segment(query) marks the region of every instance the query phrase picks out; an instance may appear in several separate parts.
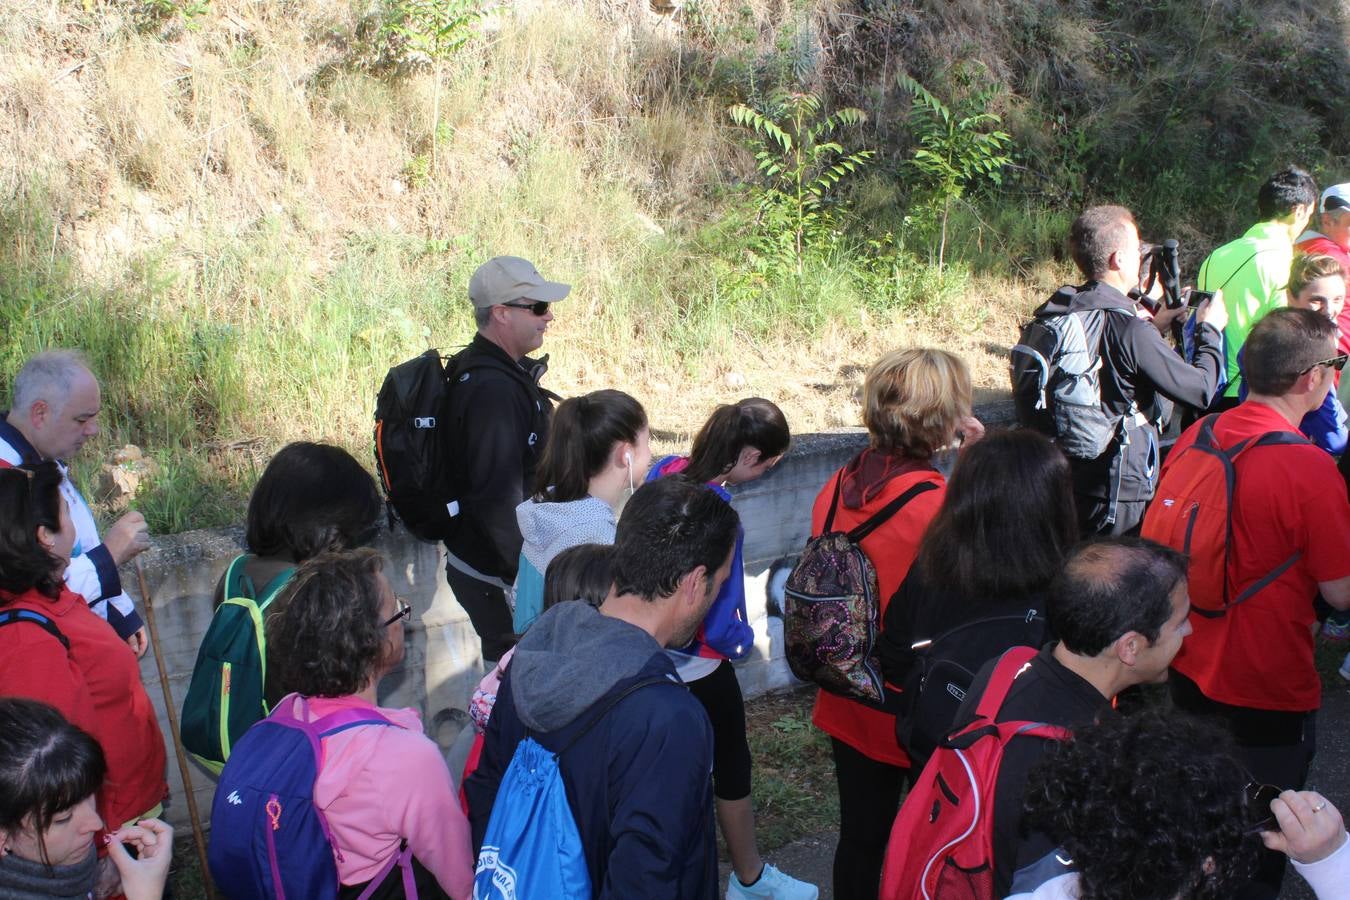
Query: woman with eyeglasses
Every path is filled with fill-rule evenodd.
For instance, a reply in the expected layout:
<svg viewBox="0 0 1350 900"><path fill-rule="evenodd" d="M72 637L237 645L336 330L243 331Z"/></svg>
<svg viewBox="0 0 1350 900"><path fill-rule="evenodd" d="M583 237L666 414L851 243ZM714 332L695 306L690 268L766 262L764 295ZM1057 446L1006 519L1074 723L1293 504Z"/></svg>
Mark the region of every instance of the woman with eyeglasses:
<svg viewBox="0 0 1350 900"><path fill-rule="evenodd" d="M26 697L49 704L98 742L106 758L107 777L96 794L96 811L110 828L157 815L167 793L165 744L153 708L141 682L138 661L133 651L88 605L85 598L68 590L62 578L76 540L68 508L59 488L62 476L54 461L28 467L0 468L0 688L6 696Z"/></svg>
<svg viewBox="0 0 1350 900"><path fill-rule="evenodd" d="M333 839L342 897L357 897L407 843L419 897L469 897L473 872L468 825L440 749L425 733L417 711L380 707L377 692L380 681L404 659L404 625L411 611L407 603L396 597L384 574L382 557L371 549L322 554L303 563L271 607L266 618L269 687L303 698L310 722L345 709L370 710L395 726L362 725L323 738L323 762L314 784L314 803L325 812ZM403 896L401 871L393 866L375 896Z"/></svg>
<svg viewBox="0 0 1350 900"><path fill-rule="evenodd" d="M94 737L68 722L55 708L37 701L12 697L0 699L0 898L71 898L92 896L99 864L96 847L106 847L109 861L121 877L121 891L128 900L157 900L162 896L171 861L173 828L153 818L115 829L100 837L106 826L97 809L97 798L108 774L105 754Z"/></svg>
<svg viewBox="0 0 1350 900"><path fill-rule="evenodd" d="M972 414L972 383L965 362L944 350L914 348L887 353L868 371L864 383L864 419L870 445L829 478L817 496L812 512L812 536L859 528L908 493L913 498L878 524L859 544L876 570L883 620L889 603L917 555L921 538L942 504L946 479L933 465L933 455L961 440L967 446L982 437L985 428ZM833 866L835 899L876 898L887 841L909 773L909 758L895 741L896 715L821 689L813 711L812 723L830 736L840 800L840 830Z"/></svg>

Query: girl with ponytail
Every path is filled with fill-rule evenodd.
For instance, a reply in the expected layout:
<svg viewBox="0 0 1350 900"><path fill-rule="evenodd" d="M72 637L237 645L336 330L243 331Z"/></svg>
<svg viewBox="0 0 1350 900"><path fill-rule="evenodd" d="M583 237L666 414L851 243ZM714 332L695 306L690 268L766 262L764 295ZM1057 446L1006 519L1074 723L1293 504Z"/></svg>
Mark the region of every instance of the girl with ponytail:
<svg viewBox="0 0 1350 900"><path fill-rule="evenodd" d="M751 756L747 740L743 697L730 660L744 657L751 648L754 634L747 621L742 553L743 535L738 535L730 575L710 608L693 643L678 650L668 650L683 681L708 711L714 734L713 782L716 814L733 866L727 898L765 897L815 900L817 888L788 876L762 860L757 846L751 797ZM772 468L789 448L790 430L781 409L764 398L749 398L716 408L696 436L689 457L667 456L653 466L647 480L673 474L709 485L724 501L731 502L727 486L754 481Z"/></svg>
<svg viewBox="0 0 1350 900"><path fill-rule="evenodd" d="M582 543L613 543L617 512L633 487L643 481L651 461L648 421L642 406L634 398L618 390L601 390L563 401L556 409L536 475L536 492L515 510L523 541L520 563L515 584L514 629L519 634L542 612L544 574L552 558L562 551Z"/></svg>

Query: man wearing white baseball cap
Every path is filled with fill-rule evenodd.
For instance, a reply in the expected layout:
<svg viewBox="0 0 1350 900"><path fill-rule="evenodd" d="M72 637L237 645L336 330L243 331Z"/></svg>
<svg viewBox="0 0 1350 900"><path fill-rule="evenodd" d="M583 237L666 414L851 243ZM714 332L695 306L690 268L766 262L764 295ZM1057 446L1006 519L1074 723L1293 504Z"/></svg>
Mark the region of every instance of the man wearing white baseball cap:
<svg viewBox="0 0 1350 900"><path fill-rule="evenodd" d="M554 317L552 305L570 294L570 285L545 280L530 261L514 256L498 256L481 265L470 279L468 291L478 331L466 349L455 357L447 374L452 384L448 407L451 436L446 461L459 488L451 535L447 539L447 580L458 602L466 610L481 641L484 662L490 666L509 648L513 637L512 616L505 596L515 578L522 541L514 510L532 491L535 468L545 440L555 396L538 385L547 367L547 356L534 360L527 355L541 347L546 330Z"/></svg>

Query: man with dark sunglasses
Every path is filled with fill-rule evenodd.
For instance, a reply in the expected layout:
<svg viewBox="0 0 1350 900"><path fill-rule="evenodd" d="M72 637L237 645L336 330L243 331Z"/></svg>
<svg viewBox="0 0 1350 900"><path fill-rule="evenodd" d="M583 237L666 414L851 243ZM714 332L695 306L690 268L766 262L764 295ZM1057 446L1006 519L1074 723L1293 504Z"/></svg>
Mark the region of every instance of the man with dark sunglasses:
<svg viewBox="0 0 1350 900"><path fill-rule="evenodd" d="M1227 471L1231 490L1225 587L1220 581L1191 577L1192 633L1175 659L1170 684L1175 705L1190 712L1220 717L1234 734L1242 760L1256 780L1296 791L1304 786L1315 747L1315 713L1321 702L1320 679L1314 665L1315 598L1319 593L1335 609L1350 609L1350 503L1333 457L1298 436L1298 425L1307 413L1321 406L1345 357L1337 354L1337 326L1325 315L1308 309L1280 308L1269 313L1250 330L1243 351L1244 378L1250 393L1238 407L1197 423L1181 436L1164 466L1154 504L1182 504L1196 469L1183 452L1195 444L1203 428L1211 427L1215 446L1227 452L1248 441ZM1284 856L1267 852L1255 882L1237 896L1244 898L1276 898L1284 869ZM1150 510L1143 529L1148 535L1155 511ZM1193 553L1192 570L1207 563Z"/></svg>
<svg viewBox="0 0 1350 900"><path fill-rule="evenodd" d="M490 666L509 648L513 630L506 594L515 579L522 541L514 509L533 489L534 471L548 431L554 396L538 384L547 367L547 355L536 360L527 355L540 348L553 315L552 304L568 296L571 286L545 280L531 263L519 257L504 256L491 259L475 270L468 287L478 331L466 349L455 356L446 369L451 388L447 412L451 434L446 459L459 495L449 506L453 525L447 540L447 581L480 637L484 662Z"/></svg>

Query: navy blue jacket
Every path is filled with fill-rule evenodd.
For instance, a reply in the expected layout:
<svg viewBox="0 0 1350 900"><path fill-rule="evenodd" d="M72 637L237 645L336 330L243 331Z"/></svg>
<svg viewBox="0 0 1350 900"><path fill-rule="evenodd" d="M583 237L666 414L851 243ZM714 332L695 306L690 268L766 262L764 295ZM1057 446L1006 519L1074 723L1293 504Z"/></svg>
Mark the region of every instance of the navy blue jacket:
<svg viewBox="0 0 1350 900"><path fill-rule="evenodd" d="M488 723L479 766L466 782L475 855L481 846L498 788L518 743L528 734L547 749L557 751L590 722L607 700L639 680L667 676L671 683L645 686L621 700L559 760L566 793L579 831L595 898L683 898L716 898L718 879L711 784L712 734L706 712L675 675L673 666L664 653L656 653L636 676L617 682L595 705L568 724L548 734L530 734L519 717L511 687L512 669L508 667Z"/></svg>

